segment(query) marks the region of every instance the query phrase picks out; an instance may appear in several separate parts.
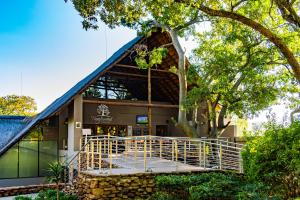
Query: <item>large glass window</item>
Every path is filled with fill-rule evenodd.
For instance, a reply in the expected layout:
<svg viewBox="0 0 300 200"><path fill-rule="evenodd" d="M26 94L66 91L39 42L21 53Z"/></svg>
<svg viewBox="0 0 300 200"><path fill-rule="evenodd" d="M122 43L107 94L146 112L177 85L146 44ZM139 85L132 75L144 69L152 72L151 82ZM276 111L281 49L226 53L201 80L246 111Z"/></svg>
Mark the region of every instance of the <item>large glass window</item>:
<svg viewBox="0 0 300 200"><path fill-rule="evenodd" d="M16 144L15 146L8 150L5 154L0 157L0 179L7 178L14 178L18 177L18 147Z"/></svg>
<svg viewBox="0 0 300 200"><path fill-rule="evenodd" d="M58 160L58 123L56 123L57 119L55 118L50 120L47 124L40 127L35 128L25 137L13 147L0 157L0 179L9 178L21 178L30 177L47 176L48 172L49 164L54 162Z"/></svg>
<svg viewBox="0 0 300 200"><path fill-rule="evenodd" d="M22 177L34 177L38 176L38 141L21 141L19 144L19 176Z"/></svg>
<svg viewBox="0 0 300 200"><path fill-rule="evenodd" d="M57 161L57 141L40 141L39 144L39 175L41 176L45 176L49 175L49 170L48 172L49 164L54 162Z"/></svg>

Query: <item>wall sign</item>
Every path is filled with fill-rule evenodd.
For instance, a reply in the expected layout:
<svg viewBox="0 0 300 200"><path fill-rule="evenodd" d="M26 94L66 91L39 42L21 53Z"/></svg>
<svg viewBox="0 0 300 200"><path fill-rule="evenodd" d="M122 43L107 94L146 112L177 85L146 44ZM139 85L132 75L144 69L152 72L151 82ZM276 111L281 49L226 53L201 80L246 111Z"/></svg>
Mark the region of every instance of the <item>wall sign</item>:
<svg viewBox="0 0 300 200"><path fill-rule="evenodd" d="M92 116L92 120L93 120L97 123L107 123L112 121L112 117L110 116L110 112L108 106L103 104L102 104L97 107L97 114L99 115L95 116Z"/></svg>

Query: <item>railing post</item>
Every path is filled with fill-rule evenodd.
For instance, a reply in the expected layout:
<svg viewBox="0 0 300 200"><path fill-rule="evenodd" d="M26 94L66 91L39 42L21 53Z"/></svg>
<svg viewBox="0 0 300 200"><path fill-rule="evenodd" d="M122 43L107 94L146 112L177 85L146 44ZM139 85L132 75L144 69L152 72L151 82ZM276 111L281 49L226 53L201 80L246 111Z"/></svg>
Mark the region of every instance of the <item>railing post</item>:
<svg viewBox="0 0 300 200"><path fill-rule="evenodd" d="M144 140L144 171L146 172L147 168L146 164L147 165L146 161L147 157L147 142L148 141Z"/></svg>
<svg viewBox="0 0 300 200"><path fill-rule="evenodd" d="M87 144L86 147L86 159L87 161L86 160L87 169L88 171L89 165L89 144Z"/></svg>
<svg viewBox="0 0 300 200"><path fill-rule="evenodd" d="M242 173L243 173L243 166L241 154L241 152L239 149L239 172Z"/></svg>
<svg viewBox="0 0 300 200"><path fill-rule="evenodd" d="M92 140L91 144L92 145L91 148L92 153L91 151L92 155L92 158L91 163L92 161L91 166L93 170L94 168L94 142Z"/></svg>
<svg viewBox="0 0 300 200"><path fill-rule="evenodd" d="M160 146L160 158L162 158L162 141L161 137L159 142Z"/></svg>
<svg viewBox="0 0 300 200"><path fill-rule="evenodd" d="M175 142L174 146L175 144L175 154L176 168L176 172L178 169L178 161L177 163L178 159L178 145L177 140L173 141Z"/></svg>
<svg viewBox="0 0 300 200"><path fill-rule="evenodd" d="M204 170L206 167L206 143L204 140L203 145L203 160Z"/></svg>
<svg viewBox="0 0 300 200"><path fill-rule="evenodd" d="M99 144L100 142L99 147L99 171L100 173L100 169L102 168L102 143L100 140Z"/></svg>
<svg viewBox="0 0 300 200"><path fill-rule="evenodd" d="M110 173L112 173L112 143L113 142L109 141L109 151L110 165Z"/></svg>
<svg viewBox="0 0 300 200"><path fill-rule="evenodd" d="M172 161L174 161L174 140L172 140Z"/></svg>
<svg viewBox="0 0 300 200"><path fill-rule="evenodd" d="M128 142L129 141L125 140L125 150L124 154L125 158L125 161L127 161L128 151Z"/></svg>
<svg viewBox="0 0 300 200"><path fill-rule="evenodd" d="M81 169L81 151L80 149L78 156L78 173L80 173Z"/></svg>
<svg viewBox="0 0 300 200"><path fill-rule="evenodd" d="M222 146L220 142L219 145L219 168L222 169Z"/></svg>
<svg viewBox="0 0 300 200"><path fill-rule="evenodd" d="M116 158L118 157L118 140L116 138L115 144Z"/></svg>
<svg viewBox="0 0 300 200"><path fill-rule="evenodd" d="M103 151L104 155L105 155L107 151L106 142L105 138L104 138L103 142L104 148L103 146ZM108 140L107 143L108 145ZM107 153L107 155L108 155L108 154ZM108 156L107 157L108 159Z"/></svg>
<svg viewBox="0 0 300 200"><path fill-rule="evenodd" d="M149 139L150 137L149 146L149 156L151 159L152 155L152 140L150 135Z"/></svg>
<svg viewBox="0 0 300 200"><path fill-rule="evenodd" d="M137 140L135 138L135 148L134 157L136 161L137 158Z"/></svg>
<svg viewBox="0 0 300 200"><path fill-rule="evenodd" d="M199 165L201 168L202 160L202 147L201 142L200 140L199 147Z"/></svg>
<svg viewBox="0 0 300 200"><path fill-rule="evenodd" d="M186 141L184 141L184 164L186 164L186 159L187 155L185 154L187 154L186 149L187 148Z"/></svg>

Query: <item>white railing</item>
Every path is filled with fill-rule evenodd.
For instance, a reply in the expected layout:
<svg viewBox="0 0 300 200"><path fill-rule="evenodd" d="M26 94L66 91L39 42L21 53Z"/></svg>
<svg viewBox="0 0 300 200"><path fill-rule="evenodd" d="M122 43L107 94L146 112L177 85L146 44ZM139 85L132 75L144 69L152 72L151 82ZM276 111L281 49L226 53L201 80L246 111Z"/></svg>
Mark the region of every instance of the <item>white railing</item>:
<svg viewBox="0 0 300 200"><path fill-rule="evenodd" d="M141 136L124 137L102 136L88 136L87 140L82 138L80 151L73 160L69 167L73 173L74 167L78 173L84 171L94 173L134 173L154 171L164 172L175 171L198 170L216 169L225 170L231 170L243 172L241 154L242 144L233 143L223 139L194 138L178 137Z"/></svg>

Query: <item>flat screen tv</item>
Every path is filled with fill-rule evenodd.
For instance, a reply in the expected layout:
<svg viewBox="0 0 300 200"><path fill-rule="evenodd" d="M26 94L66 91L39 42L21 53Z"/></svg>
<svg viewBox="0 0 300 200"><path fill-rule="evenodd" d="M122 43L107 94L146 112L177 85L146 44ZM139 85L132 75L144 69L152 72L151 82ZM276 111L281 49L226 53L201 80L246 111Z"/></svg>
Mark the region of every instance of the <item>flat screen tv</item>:
<svg viewBox="0 0 300 200"><path fill-rule="evenodd" d="M136 118L136 124L148 124L148 116L146 115L137 115Z"/></svg>

